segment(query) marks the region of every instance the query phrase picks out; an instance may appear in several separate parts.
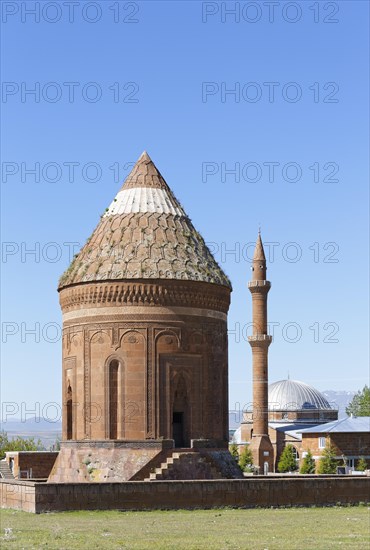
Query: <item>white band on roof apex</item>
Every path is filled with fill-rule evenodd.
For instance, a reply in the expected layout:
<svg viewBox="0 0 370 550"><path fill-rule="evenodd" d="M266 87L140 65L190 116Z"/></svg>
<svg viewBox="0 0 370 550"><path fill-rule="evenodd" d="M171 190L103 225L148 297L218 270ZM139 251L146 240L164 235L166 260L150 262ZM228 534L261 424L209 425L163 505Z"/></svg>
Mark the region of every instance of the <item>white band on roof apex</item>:
<svg viewBox="0 0 370 550"><path fill-rule="evenodd" d="M158 188L139 187L120 190L110 205L108 210L104 216L106 217L119 214L139 213L151 213L168 214L184 216L184 211L178 207L166 190Z"/></svg>

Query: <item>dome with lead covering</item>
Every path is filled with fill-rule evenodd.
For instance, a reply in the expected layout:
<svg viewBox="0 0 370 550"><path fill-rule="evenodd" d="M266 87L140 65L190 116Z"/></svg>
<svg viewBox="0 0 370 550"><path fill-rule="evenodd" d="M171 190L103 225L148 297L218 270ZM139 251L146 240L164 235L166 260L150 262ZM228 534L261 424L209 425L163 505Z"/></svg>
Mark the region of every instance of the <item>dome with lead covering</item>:
<svg viewBox="0 0 370 550"><path fill-rule="evenodd" d="M268 393L269 411L277 411L310 410L331 410L332 408L324 396L316 389L302 382L288 379L289 380L283 380L270 384L268 388Z"/></svg>
<svg viewBox="0 0 370 550"><path fill-rule="evenodd" d="M59 281L59 289L80 283L126 280L168 279L197 281L217 284L231 288L230 281L215 260L202 237L196 230L187 215L147 153L145 151L139 159L119 192L106 210L94 232Z"/></svg>

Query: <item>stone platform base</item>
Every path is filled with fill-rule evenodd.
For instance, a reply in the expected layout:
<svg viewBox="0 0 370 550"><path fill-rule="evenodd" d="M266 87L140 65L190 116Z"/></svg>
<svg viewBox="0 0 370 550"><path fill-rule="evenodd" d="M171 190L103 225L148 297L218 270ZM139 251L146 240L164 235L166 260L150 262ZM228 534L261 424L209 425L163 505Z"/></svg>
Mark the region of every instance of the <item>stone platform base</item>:
<svg viewBox="0 0 370 550"><path fill-rule="evenodd" d="M205 479L240 479L244 476L227 449L210 440L193 440L191 449L178 449L173 447L173 440L124 441L115 440L113 441L70 441L62 442L60 452L48 479L48 483L102 483L132 481L151 481L167 479L178 480Z"/></svg>

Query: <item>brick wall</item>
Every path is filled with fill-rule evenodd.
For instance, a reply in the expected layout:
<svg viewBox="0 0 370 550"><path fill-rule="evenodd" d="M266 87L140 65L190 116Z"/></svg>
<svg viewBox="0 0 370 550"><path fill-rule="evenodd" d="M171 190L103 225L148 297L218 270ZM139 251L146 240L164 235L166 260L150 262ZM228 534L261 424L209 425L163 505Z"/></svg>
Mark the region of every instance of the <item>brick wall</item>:
<svg viewBox="0 0 370 550"><path fill-rule="evenodd" d="M20 452L6 452L6 459L9 464L13 463L12 468L14 477L18 479L24 478L41 479L47 479L52 469L58 455L58 452L18 451Z"/></svg>
<svg viewBox="0 0 370 550"><path fill-rule="evenodd" d="M336 432L328 434L322 433L312 433L302 434L302 450L306 452L309 448L314 456L321 455L323 449L319 449L319 437L326 437L327 442L330 442L335 448L338 456L370 456L370 432L366 432L362 433L358 432L352 433L334 433Z"/></svg>
<svg viewBox="0 0 370 550"><path fill-rule="evenodd" d="M85 483L71 484L37 483L16 481L12 482L0 480L1 506L38 513L50 511L111 509L130 510L211 508L224 506L241 507L275 507L282 506L352 504L369 501L370 487L370 477L304 476L286 477L282 478L266 478L258 477L241 480L164 481L154 482L134 482L93 484Z"/></svg>

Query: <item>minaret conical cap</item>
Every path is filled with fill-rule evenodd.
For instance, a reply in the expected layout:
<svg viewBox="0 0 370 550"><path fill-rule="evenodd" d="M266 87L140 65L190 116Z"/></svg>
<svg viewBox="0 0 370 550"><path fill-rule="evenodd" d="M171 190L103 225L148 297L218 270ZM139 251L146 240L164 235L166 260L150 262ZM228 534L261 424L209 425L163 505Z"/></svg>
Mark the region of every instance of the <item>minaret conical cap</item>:
<svg viewBox="0 0 370 550"><path fill-rule="evenodd" d="M147 279L178 279L213 283L231 288L231 283L212 255L201 235L197 232L188 216L145 150L136 163L119 192L106 210L93 233L61 278L59 284L59 290L67 286L88 282Z"/></svg>
<svg viewBox="0 0 370 550"><path fill-rule="evenodd" d="M266 259L265 255L260 231L259 231L258 235L254 252L253 259L255 261L261 260L266 261Z"/></svg>

